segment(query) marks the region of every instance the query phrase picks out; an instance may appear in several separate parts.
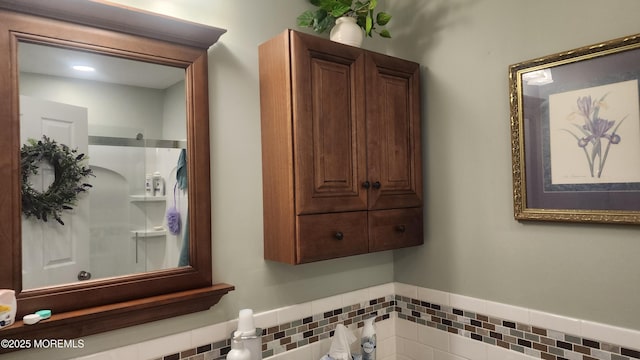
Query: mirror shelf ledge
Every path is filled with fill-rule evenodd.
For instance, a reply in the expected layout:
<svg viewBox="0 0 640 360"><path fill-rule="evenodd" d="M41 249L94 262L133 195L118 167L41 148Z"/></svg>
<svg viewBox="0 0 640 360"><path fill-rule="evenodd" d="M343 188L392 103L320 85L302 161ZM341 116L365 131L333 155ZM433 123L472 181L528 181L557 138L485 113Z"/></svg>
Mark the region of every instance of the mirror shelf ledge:
<svg viewBox="0 0 640 360"><path fill-rule="evenodd" d="M234 289L232 285L222 283L207 287L156 296L113 304L72 311L64 313L52 314L51 318L41 322L36 326L26 325L21 321L17 321L14 325L2 330L2 339L29 340L50 338L53 333L56 338L67 339L72 339L144 323L206 310L218 303L221 297ZM0 354L11 351L11 349L0 349Z"/></svg>

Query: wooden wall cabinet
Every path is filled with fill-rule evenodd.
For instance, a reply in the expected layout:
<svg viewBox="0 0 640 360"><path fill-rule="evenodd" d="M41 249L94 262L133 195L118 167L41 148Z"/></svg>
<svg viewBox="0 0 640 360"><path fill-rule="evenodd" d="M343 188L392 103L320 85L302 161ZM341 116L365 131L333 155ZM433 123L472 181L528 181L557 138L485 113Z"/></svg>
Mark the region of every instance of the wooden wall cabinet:
<svg viewBox="0 0 640 360"><path fill-rule="evenodd" d="M261 105L264 217L264 255L266 259L293 264L303 263L423 244L420 99L419 80L419 64L337 43L315 36L288 30L259 46L259 62Z"/></svg>

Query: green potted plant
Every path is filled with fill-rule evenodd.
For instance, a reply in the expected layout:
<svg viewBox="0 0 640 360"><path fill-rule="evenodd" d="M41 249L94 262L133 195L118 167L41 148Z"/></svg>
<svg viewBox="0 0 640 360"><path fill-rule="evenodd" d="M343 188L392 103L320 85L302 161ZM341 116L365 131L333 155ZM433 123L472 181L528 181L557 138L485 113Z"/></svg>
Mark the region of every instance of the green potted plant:
<svg viewBox="0 0 640 360"><path fill-rule="evenodd" d="M318 8L315 10L308 10L299 15L297 19L298 26L312 28L315 32L322 33L330 29L334 32L334 26L341 25L340 19L350 19L350 22L355 22L367 36L371 37L374 32L385 38L390 38L391 36L389 31L383 27L390 21L391 17L388 13L382 11L375 13L377 5L377 0L309 0L311 4ZM331 34L332 40L335 35Z"/></svg>

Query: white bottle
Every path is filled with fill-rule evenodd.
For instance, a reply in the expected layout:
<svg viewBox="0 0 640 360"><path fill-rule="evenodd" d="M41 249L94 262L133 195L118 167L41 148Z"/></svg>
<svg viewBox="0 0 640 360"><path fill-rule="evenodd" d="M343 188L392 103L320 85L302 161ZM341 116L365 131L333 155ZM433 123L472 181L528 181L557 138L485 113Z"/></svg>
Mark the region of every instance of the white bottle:
<svg viewBox="0 0 640 360"><path fill-rule="evenodd" d="M145 191L147 196L152 196L153 194L153 189L152 191L153 185L152 174L146 174L145 181Z"/></svg>
<svg viewBox="0 0 640 360"><path fill-rule="evenodd" d="M361 342L362 354L362 360L376 360L376 348L377 344L374 324L375 316L373 316L368 319L364 320L364 326L362 332Z"/></svg>
<svg viewBox="0 0 640 360"><path fill-rule="evenodd" d="M165 195L164 192L164 180L161 175L160 172L154 172L152 176L152 186L153 196L161 196Z"/></svg>
<svg viewBox="0 0 640 360"><path fill-rule="evenodd" d="M14 323L17 307L15 295L15 291L8 289L0 289L0 328L12 325Z"/></svg>
<svg viewBox="0 0 640 360"><path fill-rule="evenodd" d="M251 354L249 350L245 348L243 341L238 338L234 337L232 340L231 349L225 358L228 360L251 360Z"/></svg>
<svg viewBox="0 0 640 360"><path fill-rule="evenodd" d="M239 311L238 324L238 328L233 337L238 338L244 343L244 347L250 351L251 355L251 360L262 360L262 341L261 337L262 333L261 329L255 327L252 309L243 309Z"/></svg>

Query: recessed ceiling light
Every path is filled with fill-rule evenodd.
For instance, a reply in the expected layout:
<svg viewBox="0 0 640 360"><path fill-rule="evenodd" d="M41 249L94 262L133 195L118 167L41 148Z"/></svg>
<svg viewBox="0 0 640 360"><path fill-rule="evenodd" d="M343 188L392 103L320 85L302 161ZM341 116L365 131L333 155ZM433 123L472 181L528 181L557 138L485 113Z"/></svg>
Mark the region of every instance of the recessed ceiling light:
<svg viewBox="0 0 640 360"><path fill-rule="evenodd" d="M78 65L74 65L76 66L72 66L73 69L77 71L88 72L92 72L96 69L90 66Z"/></svg>

